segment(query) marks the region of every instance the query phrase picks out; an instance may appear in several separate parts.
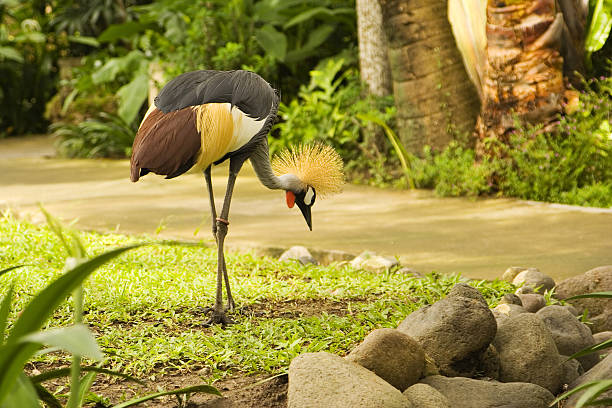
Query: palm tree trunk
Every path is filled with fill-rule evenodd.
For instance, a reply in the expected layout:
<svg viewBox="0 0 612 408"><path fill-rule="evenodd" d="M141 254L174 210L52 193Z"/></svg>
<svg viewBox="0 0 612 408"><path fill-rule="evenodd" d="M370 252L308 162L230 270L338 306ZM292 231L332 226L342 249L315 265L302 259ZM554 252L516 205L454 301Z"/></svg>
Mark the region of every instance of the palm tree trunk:
<svg viewBox="0 0 612 408"><path fill-rule="evenodd" d="M565 25L562 14L558 11L554 0L488 0L487 11L487 59L483 84L483 98L481 112L477 127L482 151L484 139L491 138L505 140L510 132L515 128L515 116L524 123L540 123L546 125L552 123L561 111L565 85L563 75L563 58L561 54L562 38Z"/></svg>
<svg viewBox="0 0 612 408"><path fill-rule="evenodd" d="M384 24L389 48L388 52L392 75L395 100L398 111L397 118L400 137L406 148L419 155L424 146L429 145L438 150L445 146L459 133L472 133L479 108L479 97L464 68L461 56L456 46L447 16L447 0L379 0L382 7Z"/></svg>
<svg viewBox="0 0 612 408"><path fill-rule="evenodd" d="M358 34L359 52L359 63L361 79L367 84L369 94L380 96L390 95L392 91L391 76L387 54L387 43L383 29L382 12L381 7L377 0L357 0L356 3Z"/></svg>

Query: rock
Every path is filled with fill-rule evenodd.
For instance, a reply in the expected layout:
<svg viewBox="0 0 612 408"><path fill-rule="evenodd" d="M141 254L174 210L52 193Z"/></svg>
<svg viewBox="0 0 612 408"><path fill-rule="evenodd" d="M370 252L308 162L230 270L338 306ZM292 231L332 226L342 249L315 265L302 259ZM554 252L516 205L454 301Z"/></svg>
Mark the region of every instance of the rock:
<svg viewBox="0 0 612 408"><path fill-rule="evenodd" d="M534 289L530 286L522 286L515 291L515 294L519 295L524 294L530 294L535 293Z"/></svg>
<svg viewBox="0 0 612 408"><path fill-rule="evenodd" d="M523 267L519 267L513 266L515 267L509 267L503 274L501 279L508 282L512 283L515 278L519 273L528 269L528 268Z"/></svg>
<svg viewBox="0 0 612 408"><path fill-rule="evenodd" d="M522 303L522 305L527 312L534 313L546 306L546 300L543 295L534 293L524 294L518 295Z"/></svg>
<svg viewBox="0 0 612 408"><path fill-rule="evenodd" d="M311 264L317 265L318 264L317 260L313 257L307 248L302 246L293 246L287 250L280 256L279 261L287 261L296 260L304 265Z"/></svg>
<svg viewBox="0 0 612 408"><path fill-rule="evenodd" d="M568 360L566 356L560 355L560 363L562 366L562 385L568 385L574 382L578 377L584 373L584 370L582 366L576 359L572 359Z"/></svg>
<svg viewBox="0 0 612 408"><path fill-rule="evenodd" d="M548 408L548 404L555 398L551 393L538 385L520 382L502 383L495 381L478 380L458 377L450 378L439 376L431 376L423 379L420 383L430 385L451 401L453 408L490 408L494 407L523 408Z"/></svg>
<svg viewBox="0 0 612 408"><path fill-rule="evenodd" d="M433 304L422 308L410 314L399 324L398 329L416 340L424 349L427 355L433 359L442 374L452 376L459 375L472 376L478 368L482 356L495 336L496 328L496 321L486 302L479 291L463 282L454 286L447 297Z"/></svg>
<svg viewBox="0 0 612 408"><path fill-rule="evenodd" d="M403 396L401 392L372 372L361 366L336 355L324 352L302 354L293 359L289 367L288 408L352 407L365 408L377 408L381 407L398 408L412 408L413 406L408 399Z"/></svg>
<svg viewBox="0 0 612 408"><path fill-rule="evenodd" d="M498 380L499 378L500 363L499 354L493 345L489 345L489 346L483 355L481 356L479 368L478 370L482 377L485 377L493 379Z"/></svg>
<svg viewBox="0 0 612 408"><path fill-rule="evenodd" d="M568 303L562 306L567 309L573 315L578 317L582 315L574 306Z"/></svg>
<svg viewBox="0 0 612 408"><path fill-rule="evenodd" d="M500 299L499 304L515 304L513 305L523 306L522 303L521 299L518 295L511 293L507 293Z"/></svg>
<svg viewBox="0 0 612 408"><path fill-rule="evenodd" d="M407 335L397 330L388 328L381 328L373 331L368 334L362 343L349 354L346 359L365 367L401 391L416 383L422 377L425 366L425 356L422 347L413 339Z"/></svg>
<svg viewBox="0 0 612 408"><path fill-rule="evenodd" d="M597 292L612 291L612 265L608 265L592 269L581 275L566 279L558 284L556 288L556 296L560 299L564 299L576 295ZM587 309L589 314L589 320L594 324L591 328L593 333L612 330L612 299L587 299L572 300L571 304L575 306L581 315Z"/></svg>
<svg viewBox="0 0 612 408"><path fill-rule="evenodd" d="M612 331L605 331L603 332L597 333L593 335L594 340L595 344L599 344L605 341L612 339ZM605 349L597 352L598 355L600 360L604 358L610 353L610 349Z"/></svg>
<svg viewBox="0 0 612 408"><path fill-rule="evenodd" d="M498 323L509 317L528 312L521 306L514 304L500 304L491 310L493 314Z"/></svg>
<svg viewBox="0 0 612 408"><path fill-rule="evenodd" d="M507 382L527 382L539 385L554 393L560 389L562 369L559 363L559 354L552 336L544 322L536 314L522 313L508 318L500 322L495 339L493 343L499 354L500 362L500 381Z"/></svg>
<svg viewBox="0 0 612 408"><path fill-rule="evenodd" d="M549 290L555 287L555 283L552 278L542 273L536 268L530 268L517 274L512 283L515 285L520 286L521 285L531 287L539 293L544 293L544 291Z"/></svg>
<svg viewBox="0 0 612 408"><path fill-rule="evenodd" d="M378 273L382 273L387 271L394 267L398 266L399 262L394 258L379 256L369 251L365 251L357 257L350 262L351 266L357 269L363 269L371 272Z"/></svg>
<svg viewBox="0 0 612 408"><path fill-rule="evenodd" d="M434 388L427 384L417 383L405 390L403 394L415 407L424 408L452 408L452 407L448 399L442 394Z"/></svg>
<svg viewBox="0 0 612 408"><path fill-rule="evenodd" d="M355 255L343 251L337 250L325 250L309 249L312 255L320 264L324 265L328 265L333 263L337 263L346 262L351 260L355 258Z"/></svg>
<svg viewBox="0 0 612 408"><path fill-rule="evenodd" d="M595 341L588 327L582 323L564 307L556 305L551 305L543 308L536 313L536 316L540 317L550 331L560 354L569 356L585 348L594 345ZM577 358L586 372L600 360L596 354L590 354Z"/></svg>
<svg viewBox="0 0 612 408"><path fill-rule="evenodd" d="M402 274L411 275L415 278L422 278L424 274L422 274L412 267L405 266L400 268L397 271L398 274Z"/></svg>
<svg viewBox="0 0 612 408"><path fill-rule="evenodd" d="M610 355L582 375L569 385L569 390L573 389L588 382L598 380L609 380L612 376L612 353ZM584 391L579 391L568 398L564 403L563 408L574 408L578 400ZM598 398L612 398L612 390L609 390L598 396Z"/></svg>

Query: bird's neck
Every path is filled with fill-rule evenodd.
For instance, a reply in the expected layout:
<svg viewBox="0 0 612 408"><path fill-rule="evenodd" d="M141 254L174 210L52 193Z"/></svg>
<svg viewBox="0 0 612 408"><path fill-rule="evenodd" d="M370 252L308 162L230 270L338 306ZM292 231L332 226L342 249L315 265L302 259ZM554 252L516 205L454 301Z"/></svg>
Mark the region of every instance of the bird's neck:
<svg viewBox="0 0 612 408"><path fill-rule="evenodd" d="M287 191L298 192L303 191L306 187L302 181L294 174L285 174L277 177L273 172L270 161L267 140L264 140L253 153L250 158L251 163L258 178L264 186L270 189L282 189Z"/></svg>

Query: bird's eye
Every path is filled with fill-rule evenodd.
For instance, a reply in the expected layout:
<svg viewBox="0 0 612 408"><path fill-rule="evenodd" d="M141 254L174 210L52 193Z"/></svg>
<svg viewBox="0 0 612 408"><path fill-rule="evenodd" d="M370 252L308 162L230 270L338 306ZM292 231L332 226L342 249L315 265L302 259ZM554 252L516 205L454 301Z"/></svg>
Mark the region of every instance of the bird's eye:
<svg viewBox="0 0 612 408"><path fill-rule="evenodd" d="M306 205L310 206L314 204L315 198L316 195L314 190L312 187L308 187L305 195L303 200Z"/></svg>

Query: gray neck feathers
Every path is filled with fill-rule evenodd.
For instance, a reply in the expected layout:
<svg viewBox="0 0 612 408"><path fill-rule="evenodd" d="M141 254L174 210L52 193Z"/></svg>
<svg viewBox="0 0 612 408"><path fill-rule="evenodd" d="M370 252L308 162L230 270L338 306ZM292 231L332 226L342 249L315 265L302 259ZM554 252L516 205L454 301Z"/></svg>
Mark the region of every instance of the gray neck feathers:
<svg viewBox="0 0 612 408"><path fill-rule="evenodd" d="M279 177L274 174L270 162L267 140L265 138L254 151L250 157L250 160L257 176L264 186L270 189L282 189L296 193L305 190L305 185L298 177L292 174L284 174Z"/></svg>

